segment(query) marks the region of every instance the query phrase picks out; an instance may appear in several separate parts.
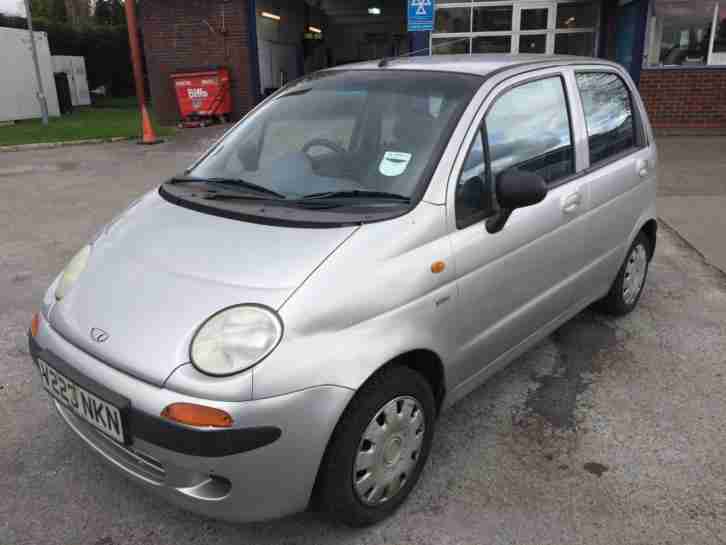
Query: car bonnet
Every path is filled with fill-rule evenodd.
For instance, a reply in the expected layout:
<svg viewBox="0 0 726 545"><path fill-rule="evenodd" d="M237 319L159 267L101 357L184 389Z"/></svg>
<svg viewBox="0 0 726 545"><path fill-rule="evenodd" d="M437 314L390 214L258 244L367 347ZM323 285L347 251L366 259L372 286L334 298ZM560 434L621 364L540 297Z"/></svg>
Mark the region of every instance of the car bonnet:
<svg viewBox="0 0 726 545"><path fill-rule="evenodd" d="M189 345L199 326L214 313L231 306L248 303L261 304L277 310L319 265L356 231L356 227L316 229L270 226L216 217L167 203L154 190L107 226L95 240L88 265L68 295L54 306L51 313L51 324L67 340L110 365L153 384L161 385L178 366L189 362Z"/></svg>

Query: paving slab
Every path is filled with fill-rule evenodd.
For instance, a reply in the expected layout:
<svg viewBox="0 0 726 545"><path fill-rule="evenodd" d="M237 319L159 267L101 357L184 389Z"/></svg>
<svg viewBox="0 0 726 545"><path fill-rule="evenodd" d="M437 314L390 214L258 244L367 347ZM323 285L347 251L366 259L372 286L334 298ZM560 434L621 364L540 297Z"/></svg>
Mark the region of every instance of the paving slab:
<svg viewBox="0 0 726 545"><path fill-rule="evenodd" d="M660 158L658 212L661 219L674 229L710 263L726 272L726 136L715 137L664 137L657 140Z"/></svg>
<svg viewBox="0 0 726 545"><path fill-rule="evenodd" d="M726 273L726 195L715 195L707 197L699 196L659 197L658 202L659 217L672 227L710 263Z"/></svg>

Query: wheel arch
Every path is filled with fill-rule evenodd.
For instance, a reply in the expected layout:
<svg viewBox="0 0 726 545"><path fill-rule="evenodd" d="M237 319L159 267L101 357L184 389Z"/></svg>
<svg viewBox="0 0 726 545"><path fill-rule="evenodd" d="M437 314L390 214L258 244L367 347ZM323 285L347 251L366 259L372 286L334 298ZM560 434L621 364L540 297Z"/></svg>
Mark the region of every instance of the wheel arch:
<svg viewBox="0 0 726 545"><path fill-rule="evenodd" d="M434 352L428 349L416 349L404 353L394 358L385 364L374 373L374 375L391 366L398 365L407 367L419 373L425 378L432 390L436 404L437 414L440 412L446 391L446 382L443 363L440 357Z"/></svg>
<svg viewBox="0 0 726 545"><path fill-rule="evenodd" d="M645 222L645 223L641 228L639 232L643 232L646 236L650 242L649 253L649 258L652 259L654 255L656 247L657 242L657 238L658 224L656 219L652 218Z"/></svg>
<svg viewBox="0 0 726 545"><path fill-rule="evenodd" d="M360 385L359 390L376 376L388 369L395 366L402 366L407 367L423 376L432 389L436 406L437 416L441 411L446 392L445 376L443 362L437 353L429 349L412 349L390 359L379 367ZM312 491L309 504L313 508L317 508L320 504L321 473L325 465L325 459L338 424L336 423L323 452L323 456L319 465ZM338 419L338 423L342 420L356 396L352 396L346 407L341 413Z"/></svg>

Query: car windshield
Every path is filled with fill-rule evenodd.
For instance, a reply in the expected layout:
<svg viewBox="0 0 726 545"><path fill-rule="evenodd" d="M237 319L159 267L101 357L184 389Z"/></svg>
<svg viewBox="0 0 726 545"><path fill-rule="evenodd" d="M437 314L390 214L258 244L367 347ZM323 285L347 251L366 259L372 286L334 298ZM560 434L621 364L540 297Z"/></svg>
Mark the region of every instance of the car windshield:
<svg viewBox="0 0 726 545"><path fill-rule="evenodd" d="M287 199L334 199L401 204L401 197L412 197L421 183L425 181L461 114L481 82L479 77L446 73L393 70L324 71L290 85L249 116L223 139L212 151L187 174L193 180L225 180L231 188L237 180L240 190L256 186L264 189L273 201L272 192Z"/></svg>

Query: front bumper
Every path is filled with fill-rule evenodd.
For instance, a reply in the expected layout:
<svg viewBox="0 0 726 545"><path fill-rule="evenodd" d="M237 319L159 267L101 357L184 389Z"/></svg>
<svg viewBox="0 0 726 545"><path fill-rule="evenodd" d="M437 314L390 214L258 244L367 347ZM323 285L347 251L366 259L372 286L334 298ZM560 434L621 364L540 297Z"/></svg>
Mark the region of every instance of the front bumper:
<svg viewBox="0 0 726 545"><path fill-rule="evenodd" d="M56 408L66 423L105 460L143 486L182 507L213 518L242 522L274 518L304 510L308 505L321 459L333 429L354 391L336 386L321 386L271 398L236 403L204 400L157 387L120 372L68 343L44 319L38 335L29 342L34 361L40 358L82 386L111 403L127 403L130 444L121 446L57 403ZM177 401L217 407L229 413L235 422L233 428L225 430L202 430L175 424L158 417L166 406Z"/></svg>

